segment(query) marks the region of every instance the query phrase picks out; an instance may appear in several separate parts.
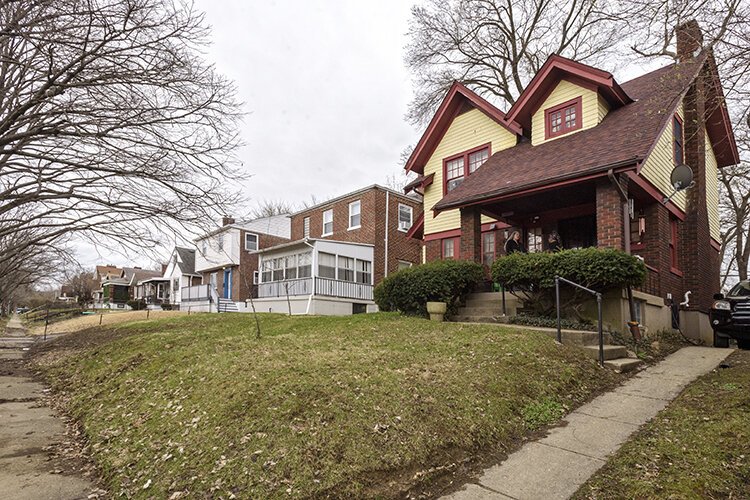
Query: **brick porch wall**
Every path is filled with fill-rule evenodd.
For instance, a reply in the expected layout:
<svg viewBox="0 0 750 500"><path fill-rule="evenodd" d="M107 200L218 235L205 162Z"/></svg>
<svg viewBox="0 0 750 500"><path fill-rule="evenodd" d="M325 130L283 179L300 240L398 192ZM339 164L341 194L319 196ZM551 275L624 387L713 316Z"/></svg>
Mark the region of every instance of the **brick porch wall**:
<svg viewBox="0 0 750 500"><path fill-rule="evenodd" d="M478 209L474 208L460 208L461 233L460 242L460 252L459 256L461 260L468 260L477 262L481 262L481 215Z"/></svg>
<svg viewBox="0 0 750 500"><path fill-rule="evenodd" d="M600 248L612 248L624 250L623 223L623 217L622 202L619 194L616 188L612 184L609 179L605 179L598 182L596 186L596 211L597 233L597 246Z"/></svg>

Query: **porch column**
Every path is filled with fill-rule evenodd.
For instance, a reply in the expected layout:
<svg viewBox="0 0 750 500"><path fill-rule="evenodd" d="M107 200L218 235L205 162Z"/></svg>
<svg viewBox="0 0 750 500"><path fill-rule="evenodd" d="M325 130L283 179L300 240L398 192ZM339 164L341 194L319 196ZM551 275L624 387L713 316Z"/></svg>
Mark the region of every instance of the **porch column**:
<svg viewBox="0 0 750 500"><path fill-rule="evenodd" d="M473 207L460 209L461 230L460 247L460 253L459 258L463 260L469 260L477 262L481 262L481 215L478 209Z"/></svg>
<svg viewBox="0 0 750 500"><path fill-rule="evenodd" d="M624 215L622 205L622 201L617 189L607 178L598 182L596 186L596 211L597 233L597 247L602 248L612 248L624 250Z"/></svg>

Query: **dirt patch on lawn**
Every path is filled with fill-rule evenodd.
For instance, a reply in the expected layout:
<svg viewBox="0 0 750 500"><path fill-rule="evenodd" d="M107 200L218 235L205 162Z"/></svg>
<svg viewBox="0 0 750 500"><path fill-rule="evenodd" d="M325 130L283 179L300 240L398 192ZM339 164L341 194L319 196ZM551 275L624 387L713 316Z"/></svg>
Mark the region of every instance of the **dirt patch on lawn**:
<svg viewBox="0 0 750 500"><path fill-rule="evenodd" d="M111 312L104 312L96 314L86 315L58 322L48 325L47 330L47 335L66 333L70 333L100 326L105 327L127 322L151 320L184 315L189 314L184 311L143 311ZM44 324L33 327L29 333L33 335L42 335L44 332Z"/></svg>

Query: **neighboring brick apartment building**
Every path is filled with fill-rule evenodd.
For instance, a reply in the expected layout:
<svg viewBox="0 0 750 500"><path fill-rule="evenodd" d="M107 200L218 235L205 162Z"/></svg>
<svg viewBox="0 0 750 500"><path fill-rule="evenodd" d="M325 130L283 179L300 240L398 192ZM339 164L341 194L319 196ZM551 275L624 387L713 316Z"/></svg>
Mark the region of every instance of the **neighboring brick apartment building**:
<svg viewBox="0 0 750 500"><path fill-rule="evenodd" d="M203 284L210 284L216 287L219 297L230 299L235 302L242 302L249 298L257 282L258 266L258 250L275 246L289 241L290 233L290 220L287 214L238 222L230 217L223 218L221 227L195 240L197 250L195 258L195 271L201 275Z"/></svg>
<svg viewBox="0 0 750 500"><path fill-rule="evenodd" d="M373 281L375 285L386 275L402 268L421 263L421 241L408 235L414 223L422 217L422 198L417 196L409 196L379 185L372 185L305 209L291 215L291 240L300 240L304 238L325 239L345 242L369 244L374 246Z"/></svg>
<svg viewBox="0 0 750 500"><path fill-rule="evenodd" d="M703 47L700 28L694 20L676 28L678 62L620 84L608 72L552 54L506 114L457 82L448 93L404 168L421 175L410 187L424 195L425 213L423 228L427 260L454 258L488 262L504 253L500 244L512 229L520 231L528 251L542 251L552 230L560 234L564 248L588 247L617 248L642 257L648 269L648 281L636 297L642 323L655 329L671 327L670 314L664 303L680 302L685 292L692 292L689 308L683 314L695 331L709 332L706 313L719 286L719 258L718 169L740 162L712 49ZM684 163L694 171L694 186L673 195L671 171ZM618 329L626 322L616 317L612 325Z"/></svg>

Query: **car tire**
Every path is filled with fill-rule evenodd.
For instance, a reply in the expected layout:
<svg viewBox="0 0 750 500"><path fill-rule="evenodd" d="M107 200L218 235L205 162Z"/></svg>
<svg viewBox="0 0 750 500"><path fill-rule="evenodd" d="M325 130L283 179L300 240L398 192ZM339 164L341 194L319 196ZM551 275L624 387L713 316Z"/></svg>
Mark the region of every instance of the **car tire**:
<svg viewBox="0 0 750 500"><path fill-rule="evenodd" d="M750 350L750 340L744 339L738 339L737 341L738 347L739 349L744 350Z"/></svg>
<svg viewBox="0 0 750 500"><path fill-rule="evenodd" d="M724 336L719 334L719 333L714 331L713 336L713 346L717 348L729 348L729 337Z"/></svg>

